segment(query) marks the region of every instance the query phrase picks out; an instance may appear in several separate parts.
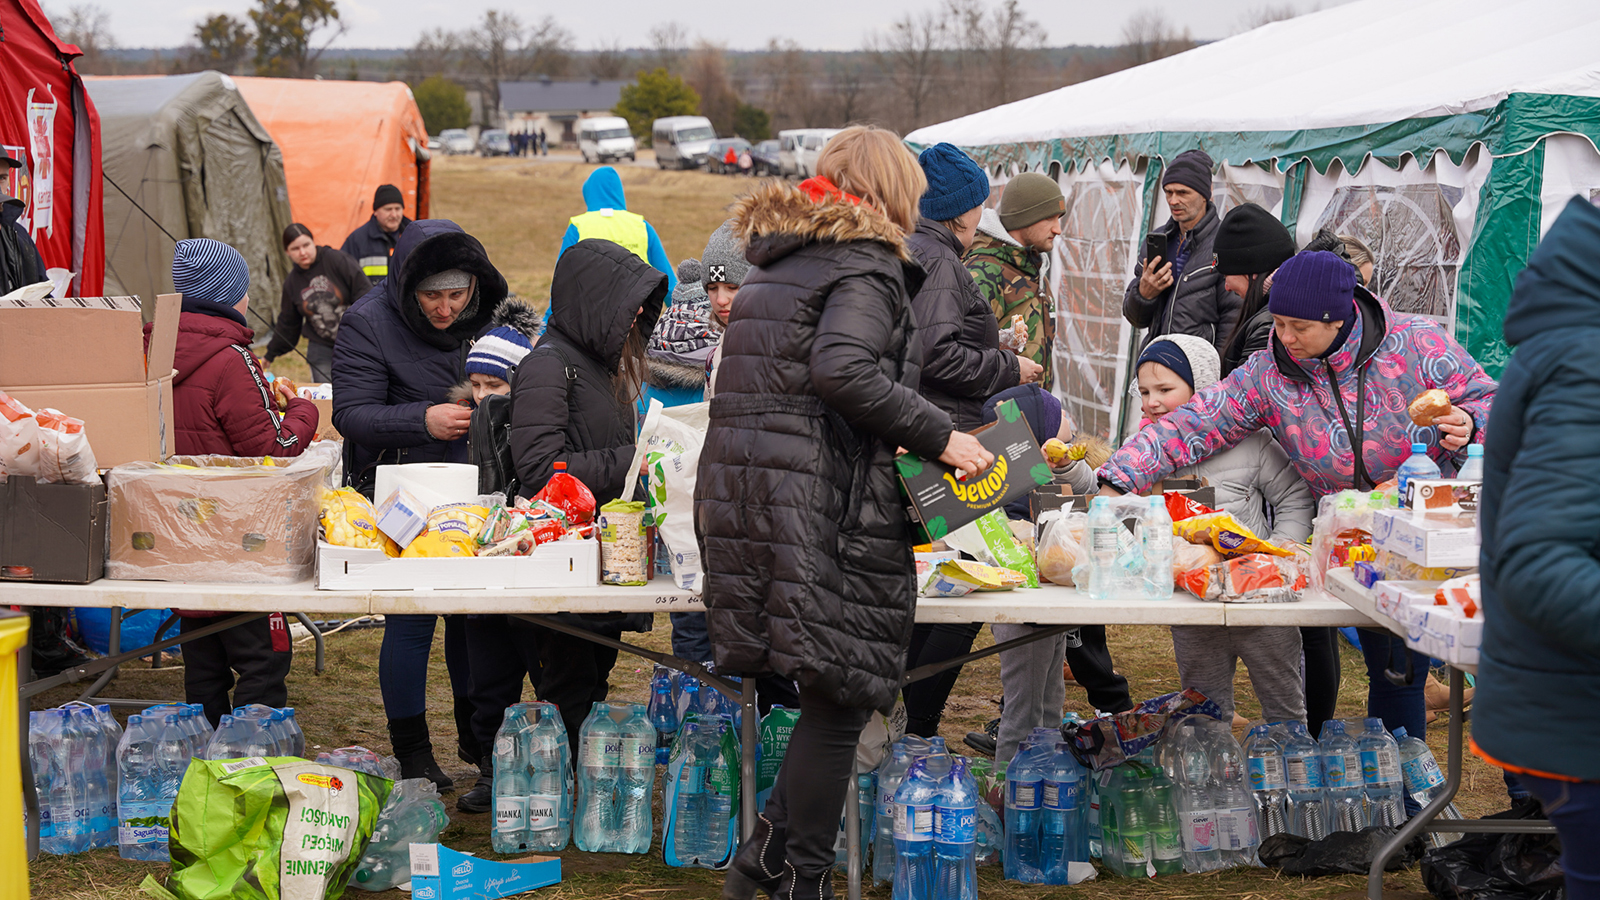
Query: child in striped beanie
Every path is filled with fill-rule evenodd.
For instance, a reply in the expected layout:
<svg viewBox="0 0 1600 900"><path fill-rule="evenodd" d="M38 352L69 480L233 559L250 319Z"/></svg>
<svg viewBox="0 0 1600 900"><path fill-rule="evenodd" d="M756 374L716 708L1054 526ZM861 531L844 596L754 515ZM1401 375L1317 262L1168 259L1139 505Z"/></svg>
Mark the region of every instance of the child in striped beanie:
<svg viewBox="0 0 1600 900"><path fill-rule="evenodd" d="M472 345L465 365L468 381L466 388L474 405L490 394L508 395L511 390L511 379L516 368L532 347L533 339L539 332L539 315L532 308L517 300L507 298L497 307L491 320L491 329Z"/></svg>

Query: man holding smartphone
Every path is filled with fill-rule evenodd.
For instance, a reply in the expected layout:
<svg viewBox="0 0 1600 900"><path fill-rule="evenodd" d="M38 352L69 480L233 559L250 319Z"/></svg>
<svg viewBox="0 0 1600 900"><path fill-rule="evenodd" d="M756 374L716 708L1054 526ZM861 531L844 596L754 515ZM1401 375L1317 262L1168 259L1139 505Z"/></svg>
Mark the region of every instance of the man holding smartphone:
<svg viewBox="0 0 1600 900"><path fill-rule="evenodd" d="M1148 329L1144 344L1162 335L1178 333L1199 336L1220 349L1228 340L1243 299L1227 291L1223 277L1216 271L1213 245L1221 221L1211 201L1212 159L1202 150L1188 150L1174 158L1162 176L1162 189L1172 216L1166 224L1148 236L1133 278L1124 294L1123 315L1133 326Z"/></svg>

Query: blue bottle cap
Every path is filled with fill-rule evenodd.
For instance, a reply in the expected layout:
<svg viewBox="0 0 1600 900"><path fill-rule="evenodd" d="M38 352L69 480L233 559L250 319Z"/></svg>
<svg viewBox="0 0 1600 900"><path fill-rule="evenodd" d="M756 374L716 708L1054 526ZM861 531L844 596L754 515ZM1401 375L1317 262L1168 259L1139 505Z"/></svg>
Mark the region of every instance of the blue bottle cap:
<svg viewBox="0 0 1600 900"><path fill-rule="evenodd" d="M1403 740L1408 737L1408 733L1404 726L1397 726L1392 733L1396 740Z"/></svg>
<svg viewBox="0 0 1600 900"><path fill-rule="evenodd" d="M1422 443L1414 443L1411 449L1413 454L1423 454L1427 452L1427 445Z"/></svg>
<svg viewBox="0 0 1600 900"><path fill-rule="evenodd" d="M1467 449L1468 458L1475 457L1482 457L1484 449L1482 444L1470 444Z"/></svg>

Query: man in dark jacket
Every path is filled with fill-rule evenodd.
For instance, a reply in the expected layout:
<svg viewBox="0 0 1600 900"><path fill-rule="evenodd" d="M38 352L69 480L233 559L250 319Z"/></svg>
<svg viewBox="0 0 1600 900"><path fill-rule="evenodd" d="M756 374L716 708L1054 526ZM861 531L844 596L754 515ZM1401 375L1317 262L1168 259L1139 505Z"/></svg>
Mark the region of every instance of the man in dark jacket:
<svg viewBox="0 0 1600 900"><path fill-rule="evenodd" d="M374 286L380 285L389 274L392 263L397 270L400 262L394 259L399 238L413 222L404 215L404 196L397 186L390 184L379 185L375 192L372 218L348 236L340 248L349 257L354 260Z"/></svg>
<svg viewBox="0 0 1600 900"><path fill-rule="evenodd" d="M1472 723L1473 750L1493 764L1516 773L1516 780L1538 798L1559 832L1569 897L1600 896L1600 724L1593 712L1600 703L1600 486L1590 477L1600 430L1600 378L1593 363L1593 348L1600 339L1600 280L1592 265L1600 252L1600 211L1581 197L1574 197L1549 231L1518 278L1504 321L1505 340L1516 349L1505 370L1487 428L1480 524L1484 632Z"/></svg>
<svg viewBox="0 0 1600 900"><path fill-rule="evenodd" d="M17 288L46 280L45 269L34 241L19 220L26 207L24 202L0 190L0 296L9 293ZM7 170L19 168L22 164L0 149L0 169Z"/></svg>
<svg viewBox="0 0 1600 900"><path fill-rule="evenodd" d="M914 259L928 275L913 299L923 360L920 392L938 407L949 413L957 430L970 431L980 426L983 400L1002 389L1037 380L1042 366L999 347L997 320L960 258L971 245L989 192L989 181L981 168L955 146L943 142L923 151L918 160L930 184L920 203L921 222L906 241Z"/></svg>
<svg viewBox="0 0 1600 900"><path fill-rule="evenodd" d="M1180 333L1202 337L1220 349L1230 334L1241 304L1241 298L1228 292L1214 265L1213 246L1220 220L1211 201L1212 158L1201 150L1191 150L1178 154L1162 176L1163 190L1172 218L1156 232L1166 237L1169 258L1143 260L1137 267L1123 299L1123 316L1134 326L1148 329L1145 343L1163 334Z"/></svg>

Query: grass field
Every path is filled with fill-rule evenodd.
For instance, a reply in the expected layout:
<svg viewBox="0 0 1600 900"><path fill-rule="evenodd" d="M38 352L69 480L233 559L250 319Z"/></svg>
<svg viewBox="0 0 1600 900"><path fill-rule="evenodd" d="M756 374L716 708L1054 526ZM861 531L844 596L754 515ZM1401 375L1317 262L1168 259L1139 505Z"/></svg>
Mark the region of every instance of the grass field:
<svg viewBox="0 0 1600 900"><path fill-rule="evenodd" d="M453 218L482 240L517 292L540 298L548 286L556 248L568 217L582 211L580 186L591 167L576 163L445 158L435 166L435 215ZM386 753L390 750L376 677L381 630L354 630L328 637L327 671L314 675L309 642L299 644L288 690L311 746L327 748L358 744ZM990 897L1173 900L1312 898L1358 900L1365 892L1364 876L1304 880L1258 869L1137 881L1108 877L1074 888L1029 887L1000 881L998 869L981 869L980 892ZM673 900L718 897L721 876L701 870L669 868L661 860L658 835L654 850L641 857L563 851L564 882L532 895L546 900ZM671 258L700 254L706 237L725 216L725 206L751 182L726 177L621 167L631 207L653 221ZM165 867L120 860L112 850L67 857L43 857L30 866L32 897L50 900L132 900L147 873L165 874ZM1178 684L1170 637L1163 627L1111 627L1110 645L1119 670L1128 677L1136 700L1164 693ZM952 748L961 748L963 736L997 715L1000 692L998 659L991 657L966 666L944 717L942 733ZM437 757L461 785L470 785L472 773L455 759L451 699L443 659L441 627L429 671L429 711ZM147 664L126 668L106 693L123 698L182 699L182 669L150 670ZM1506 808L1500 773L1469 756L1459 807L1469 817ZM442 840L457 849L489 855L488 816L457 814L449 802L452 821ZM1367 678L1358 652L1346 646L1339 716L1364 715ZM612 698L645 702L650 665L625 656L612 673ZM1414 869L1387 878L1390 897L1417 898L1427 896ZM1259 707L1242 670L1236 686L1240 712L1247 717L1259 716ZM665 616L657 616L656 631L638 637L645 646L668 650L670 629ZM46 708L74 698L76 692L60 689L33 699L33 708ZM1429 743L1442 763L1444 756L1443 719L1430 732ZM1068 686L1068 709L1093 713L1077 688ZM304 377L284 359L277 368L291 377ZM873 900L886 900L890 892L883 888L866 891ZM986 629L979 645L992 643Z"/></svg>

